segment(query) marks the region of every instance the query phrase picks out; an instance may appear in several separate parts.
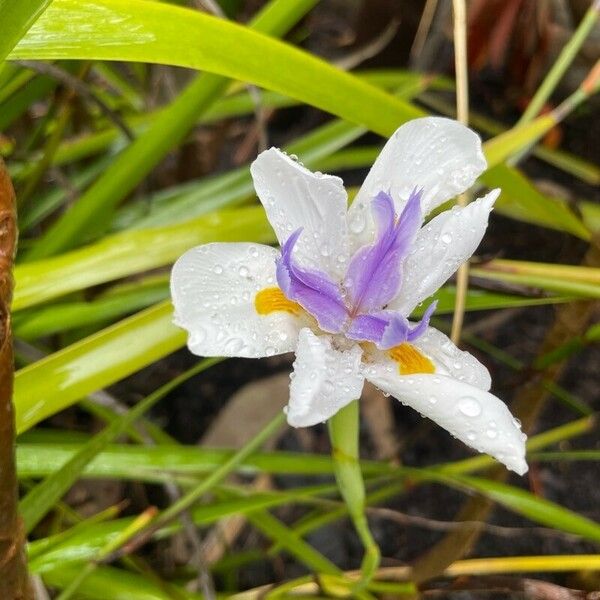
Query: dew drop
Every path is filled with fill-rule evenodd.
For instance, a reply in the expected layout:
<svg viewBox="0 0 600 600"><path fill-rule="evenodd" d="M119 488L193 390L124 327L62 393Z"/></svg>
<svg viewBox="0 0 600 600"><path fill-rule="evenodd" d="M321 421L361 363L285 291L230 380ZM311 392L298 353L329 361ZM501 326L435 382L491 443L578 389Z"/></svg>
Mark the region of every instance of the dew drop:
<svg viewBox="0 0 600 600"><path fill-rule="evenodd" d="M458 407L459 411L463 414L468 417L476 417L480 415L482 410L479 402L474 398L469 396L465 396L459 400Z"/></svg>
<svg viewBox="0 0 600 600"><path fill-rule="evenodd" d="M265 355L267 356L271 356L275 355L276 351L276 349L272 346L267 346L265 349Z"/></svg>
<svg viewBox="0 0 600 600"><path fill-rule="evenodd" d="M206 338L207 334L206 330L202 327L196 326L193 331L190 332L190 336L189 343L191 345L199 344L203 342Z"/></svg>
<svg viewBox="0 0 600 600"><path fill-rule="evenodd" d="M328 395L333 393L335 388L335 387L331 380L325 380L323 383L323 392Z"/></svg>
<svg viewBox="0 0 600 600"><path fill-rule="evenodd" d="M357 214L350 220L349 227L353 233L358 234L362 232L365 228L365 219L363 214Z"/></svg>
<svg viewBox="0 0 600 600"><path fill-rule="evenodd" d="M448 233L444 233L441 237L441 241L445 244L450 244L452 240L452 235Z"/></svg>
<svg viewBox="0 0 600 600"><path fill-rule="evenodd" d="M498 434L498 432L496 429L492 428L488 428L486 431L486 436L491 439L493 439L497 438Z"/></svg>
<svg viewBox="0 0 600 600"><path fill-rule="evenodd" d="M223 272L223 267L220 265L215 265L213 268L213 272L218 275L222 274Z"/></svg>
<svg viewBox="0 0 600 600"><path fill-rule="evenodd" d="M249 255L255 258L258 257L259 253L258 248L254 247L256 246L251 246L248 251Z"/></svg>
<svg viewBox="0 0 600 600"><path fill-rule="evenodd" d="M244 343L241 338L232 338L228 340L224 347L225 351L229 354L230 353L235 353L239 351L243 347Z"/></svg>
<svg viewBox="0 0 600 600"><path fill-rule="evenodd" d="M247 277L249 274L249 270L245 265L244 267L243 265L239 267L238 272L241 277Z"/></svg>

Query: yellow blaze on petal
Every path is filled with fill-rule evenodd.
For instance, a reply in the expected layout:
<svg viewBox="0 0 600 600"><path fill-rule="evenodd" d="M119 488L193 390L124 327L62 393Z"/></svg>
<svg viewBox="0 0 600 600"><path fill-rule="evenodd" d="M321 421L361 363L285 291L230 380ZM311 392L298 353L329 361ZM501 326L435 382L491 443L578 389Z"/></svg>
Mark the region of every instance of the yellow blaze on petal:
<svg viewBox="0 0 600 600"><path fill-rule="evenodd" d="M404 342L388 350L388 355L398 364L400 374L402 375L423 374L421 373L431 374L435 372L435 367L432 361L418 350L417 348L409 343Z"/></svg>
<svg viewBox="0 0 600 600"><path fill-rule="evenodd" d="M267 315L273 312L282 311L296 315L300 315L302 309L300 305L295 302L288 299L278 287L270 287L259 291L256 295L254 301L256 312L261 315Z"/></svg>

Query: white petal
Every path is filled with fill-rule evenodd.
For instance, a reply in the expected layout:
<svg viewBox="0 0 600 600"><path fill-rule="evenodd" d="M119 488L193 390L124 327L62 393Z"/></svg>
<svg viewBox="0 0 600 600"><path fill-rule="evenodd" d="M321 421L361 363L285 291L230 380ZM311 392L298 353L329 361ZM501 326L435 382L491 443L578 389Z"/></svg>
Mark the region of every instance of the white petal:
<svg viewBox="0 0 600 600"><path fill-rule="evenodd" d="M348 216L350 231L358 237L358 245L368 243L373 237L373 223L370 211L370 204L374 196L381 191L390 192L395 202L396 211L399 215L414 187L423 188L422 213L425 217L431 210L469 188L487 165L482 151L480 138L476 133L456 121L439 117L427 117L413 120L401 126L386 143L350 208Z"/></svg>
<svg viewBox="0 0 600 600"><path fill-rule="evenodd" d="M290 397L287 413L288 423L295 427L311 426L328 419L353 400L360 397L364 381L360 368L362 352L358 345L354 345L348 350L337 350L333 348L331 335L317 336L307 327L300 332L290 387Z"/></svg>
<svg viewBox="0 0 600 600"><path fill-rule="evenodd" d="M346 219L347 205L347 195L340 178L312 172L276 148L270 148L259 155L251 166L251 172L257 194L265 209L269 220L281 245L286 241L290 234L300 228L304 229L295 248L294 255L302 265L319 269L339 279L344 274L349 253Z"/></svg>
<svg viewBox="0 0 600 600"><path fill-rule="evenodd" d="M476 387L456 380L449 376L424 374L404 376L399 375L396 365L391 361L369 364L365 369L365 377L384 392L394 396L404 404L413 408L443 427L459 440L479 451L489 454L512 470L522 475L528 470L525 460L525 444L526 436L521 432L519 423L514 419L505 404L492 394Z"/></svg>
<svg viewBox="0 0 600 600"><path fill-rule="evenodd" d="M403 281L398 296L390 302L389 307L408 315L414 310L415 306L436 292L458 268L461 264L468 260L478 246L486 230L490 211L501 190L496 189L465 207L455 207L438 215L418 232L412 251L405 260L403 268Z"/></svg>
<svg viewBox="0 0 600 600"><path fill-rule="evenodd" d="M264 288L275 287L275 261L279 251L267 246L248 243L212 243L193 248L180 257L174 265L171 276L171 293L175 311L174 323L189 332L188 347L192 353L203 356L261 357L293 351L296 346L298 332L303 325L302 319L288 312L279 311L263 316L256 312L254 301L256 293Z"/></svg>
<svg viewBox="0 0 600 600"><path fill-rule="evenodd" d="M469 353L461 350L444 334L435 328L429 327L423 335L411 343L420 350L435 363L436 374L447 375L462 382L479 388L487 392L491 386L491 379L488 369Z"/></svg>

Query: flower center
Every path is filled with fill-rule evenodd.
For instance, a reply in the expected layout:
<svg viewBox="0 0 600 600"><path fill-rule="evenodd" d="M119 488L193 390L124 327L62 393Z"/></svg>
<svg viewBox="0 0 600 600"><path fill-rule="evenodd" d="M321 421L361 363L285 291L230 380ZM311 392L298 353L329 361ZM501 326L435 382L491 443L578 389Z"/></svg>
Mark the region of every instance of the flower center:
<svg viewBox="0 0 600 600"><path fill-rule="evenodd" d="M321 331L333 334L340 334L353 341L371 341L381 349L393 348L407 341L412 341L424 333L435 304L429 307L420 323L412 328L404 314L386 308L389 302L395 298L401 287L403 262L422 222L420 206L421 190L415 190L410 196L401 214L397 217L391 195L381 192L373 199L372 210L376 233L373 243L359 248L350 261L346 274L341 283L337 283L326 273L299 265L293 258L293 251L303 229L293 232L283 245L281 257L276 262L276 276L281 291L280 295L269 288L258 293L255 300L256 311L260 314L267 314L275 310L283 310L298 315L300 306L315 318Z"/></svg>

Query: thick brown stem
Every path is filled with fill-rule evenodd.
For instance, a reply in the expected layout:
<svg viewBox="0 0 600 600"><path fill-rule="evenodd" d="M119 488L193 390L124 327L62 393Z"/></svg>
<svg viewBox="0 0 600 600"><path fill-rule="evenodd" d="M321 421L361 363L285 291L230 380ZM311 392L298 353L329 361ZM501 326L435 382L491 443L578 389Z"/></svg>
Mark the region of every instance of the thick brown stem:
<svg viewBox="0 0 600 600"><path fill-rule="evenodd" d="M8 600L29 600L32 596L29 586L24 548L24 533L22 523L17 514L18 494L14 452L15 435L14 416L12 400L14 365L13 360L10 309L13 288L12 269L17 237L14 190L2 160L0 158L0 598Z"/></svg>

